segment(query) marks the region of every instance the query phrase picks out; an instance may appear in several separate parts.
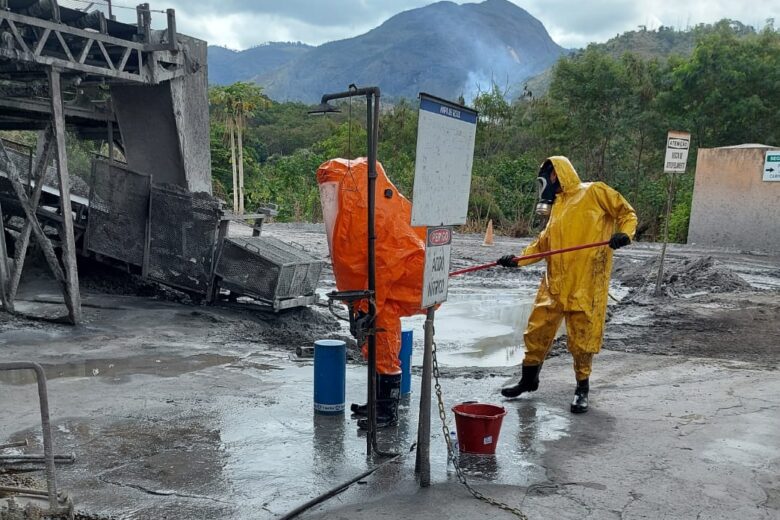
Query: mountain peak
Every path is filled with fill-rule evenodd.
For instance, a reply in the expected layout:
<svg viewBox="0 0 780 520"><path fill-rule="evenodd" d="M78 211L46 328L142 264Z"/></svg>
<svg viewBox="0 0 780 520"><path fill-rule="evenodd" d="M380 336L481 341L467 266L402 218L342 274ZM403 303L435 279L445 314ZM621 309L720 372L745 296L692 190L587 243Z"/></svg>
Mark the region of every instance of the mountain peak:
<svg viewBox="0 0 780 520"><path fill-rule="evenodd" d="M258 71L251 78L264 86L266 93L275 99L314 102L326 91L342 91L347 84L376 84L391 98L413 98L422 91L453 99L461 95L470 100L478 91L490 88L492 81L503 87L520 87L523 81L541 72L557 60L564 50L553 41L541 23L526 11L508 0L485 0L480 3L457 4L449 1L443 1L398 13L367 33L347 39L330 42L301 52L281 66Z"/></svg>

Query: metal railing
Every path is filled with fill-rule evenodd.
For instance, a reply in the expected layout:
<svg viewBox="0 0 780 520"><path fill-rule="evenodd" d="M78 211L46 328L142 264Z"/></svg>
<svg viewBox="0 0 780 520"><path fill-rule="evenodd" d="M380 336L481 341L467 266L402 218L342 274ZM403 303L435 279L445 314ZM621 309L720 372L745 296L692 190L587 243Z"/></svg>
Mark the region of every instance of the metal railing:
<svg viewBox="0 0 780 520"><path fill-rule="evenodd" d="M46 492L26 488L6 487L1 488L3 492L37 496L47 496L49 507L47 514L72 514L72 504L66 496L58 495L56 482L55 467L55 458L51 425L50 421L48 396L46 376L43 368L40 364L31 362L12 362L10 363L0 363L0 371L31 370L35 372L39 398L44 449L43 459L45 463L47 488ZM16 460L41 460L40 455L32 458L21 456L12 456ZM2 447L10 447L26 445L26 443L10 443Z"/></svg>

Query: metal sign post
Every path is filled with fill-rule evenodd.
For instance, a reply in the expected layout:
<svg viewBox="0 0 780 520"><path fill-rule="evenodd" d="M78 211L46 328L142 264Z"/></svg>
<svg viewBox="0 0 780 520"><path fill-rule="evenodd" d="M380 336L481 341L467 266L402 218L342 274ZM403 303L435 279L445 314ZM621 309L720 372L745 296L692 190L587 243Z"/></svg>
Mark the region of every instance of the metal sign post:
<svg viewBox="0 0 780 520"><path fill-rule="evenodd" d="M671 175L668 192L666 214L664 223L663 242L655 288L655 296L660 294L663 281L663 270L668 240L668 225L671 213L675 188L676 174L680 174L685 173L690 143L690 133L686 132L672 131L668 131L664 168L664 172Z"/></svg>
<svg viewBox="0 0 780 520"><path fill-rule="evenodd" d="M375 227L376 181L378 176L376 168L379 133L380 103L380 87L369 87L359 88L352 84L348 91L322 95L320 106L309 112L310 114L334 112L339 111L327 103L333 100L364 96L366 101L367 157L368 155L367 232L368 239L367 246L367 291L361 291L358 298L367 301L368 309L364 331L367 338L368 362L367 386L368 430L366 437L366 454L371 457L372 451L382 456L396 455L380 450L377 445L376 432L376 324L376 255L375 251L376 237ZM337 299L345 293L331 293L330 297ZM353 303L356 299L354 292L346 296Z"/></svg>
<svg viewBox="0 0 780 520"><path fill-rule="evenodd" d="M435 306L447 300L452 230L450 226L466 223L477 121L477 111L427 94L420 94L420 107L418 119L418 134L411 222L413 226L428 226L421 307L427 309L424 333L424 348L415 472L419 475L420 485L427 488L430 484L430 453L432 384Z"/></svg>
<svg viewBox="0 0 780 520"><path fill-rule="evenodd" d="M423 282L422 307L427 309L424 333L423 377L421 387L421 401L419 421L416 461L416 471L420 476L420 485L427 488L430 484L430 426L431 378L433 367L432 357L434 330L435 306L447 300L452 232L451 227L431 227L427 229L426 254Z"/></svg>

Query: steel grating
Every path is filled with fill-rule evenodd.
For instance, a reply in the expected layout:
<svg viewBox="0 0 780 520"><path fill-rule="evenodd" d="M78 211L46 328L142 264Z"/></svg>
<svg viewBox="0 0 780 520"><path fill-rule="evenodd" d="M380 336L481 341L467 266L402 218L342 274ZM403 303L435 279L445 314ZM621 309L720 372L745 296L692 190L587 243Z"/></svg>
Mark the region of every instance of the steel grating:
<svg viewBox="0 0 780 520"><path fill-rule="evenodd" d="M163 283L190 291L203 293L207 291L211 274L213 252L215 247L218 226L222 215L219 200L206 193L191 193L179 187L170 185L153 185L151 192L150 244L147 276Z"/></svg>
<svg viewBox="0 0 780 520"><path fill-rule="evenodd" d="M239 237L225 240L215 274L221 277L221 284L226 288L272 302L285 299L313 295L316 289L322 268L323 262L300 249L271 237Z"/></svg>
<svg viewBox="0 0 780 520"><path fill-rule="evenodd" d="M151 187L151 177L102 160L94 160L89 205L89 214L87 230L87 247L89 251L138 266L143 266L147 241L147 224L149 216L149 203Z"/></svg>
<svg viewBox="0 0 780 520"><path fill-rule="evenodd" d="M3 138L3 144L11 162L15 164L18 173L23 183L30 185L33 165L33 151L32 147Z"/></svg>

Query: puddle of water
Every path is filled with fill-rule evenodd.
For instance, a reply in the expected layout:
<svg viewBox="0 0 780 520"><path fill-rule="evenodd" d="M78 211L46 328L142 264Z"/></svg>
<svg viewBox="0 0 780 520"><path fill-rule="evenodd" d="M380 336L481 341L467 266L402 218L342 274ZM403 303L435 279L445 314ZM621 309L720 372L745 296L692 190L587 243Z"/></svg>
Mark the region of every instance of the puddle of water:
<svg viewBox="0 0 780 520"><path fill-rule="evenodd" d="M524 347L523 336L536 294L536 287L496 291L478 291L462 289L451 289L447 300L436 313L435 326L438 360L442 366L459 367L487 367L514 366L520 364L524 357ZM422 365L424 315L402 319L403 326L412 328L415 332L415 345L413 360L414 365ZM623 299L629 290L617 283L610 286L610 293L618 300ZM562 323L556 337L565 333L565 323Z"/></svg>
<svg viewBox="0 0 780 520"><path fill-rule="evenodd" d="M48 380L60 378L71 378L102 377L121 382L131 375L140 374L153 375L161 377L174 377L185 373L192 372L219 365L224 365L238 361L237 357L225 356L214 354L200 354L187 357L165 356L143 356L115 359L95 359L59 364L42 364ZM16 370L12 371L0 371L0 382L17 385L32 384L36 382L35 373L31 370Z"/></svg>
<svg viewBox="0 0 780 520"><path fill-rule="evenodd" d="M261 380L269 387L261 395L267 398L228 399L220 409L221 420L214 427L219 431L226 458L221 474L232 487L232 496L239 499L239 518L252 518L260 506L275 515L280 515L294 507L373 466L377 462L365 458L365 435L358 431L348 412L338 416L320 416L312 412L312 367L296 367L266 373ZM475 483L496 482L513 485L526 485L531 481L543 478L543 469L538 462L549 442L567 436L570 427L567 407L554 407L531 399L506 404L508 414L503 421L496 454L492 456L460 454L458 461ZM366 481L364 485L352 486L339 497L346 502L363 499L374 494L379 496L413 478L415 458L413 451L399 464L394 464ZM379 432L379 446L405 453L416 439L419 398L419 378L414 378L411 400L402 401L399 426ZM448 424L454 429L454 418L450 409L455 403L477 398L490 400L495 394L494 381L446 380L446 407ZM431 475L434 482L458 482L453 468L448 461L439 419L434 415L431 425ZM365 369L351 366L347 370L347 403L361 401L365 394Z"/></svg>
<svg viewBox="0 0 780 520"><path fill-rule="evenodd" d="M42 329L24 330L24 329L4 331L0 340L0 345L7 345L26 346L30 345L43 344L61 339L67 335L68 331L64 329L55 329Z"/></svg>
<svg viewBox="0 0 780 520"><path fill-rule="evenodd" d="M479 367L512 366L520 364L524 356L523 333L533 306L534 292L516 290L499 292L476 292L450 293L448 301L437 311L435 320L437 349L439 363L444 366L458 367L471 366ZM415 331L415 365L422 362L422 345L424 317L416 316L404 320L404 327L412 327ZM564 330L563 326L558 335Z"/></svg>

